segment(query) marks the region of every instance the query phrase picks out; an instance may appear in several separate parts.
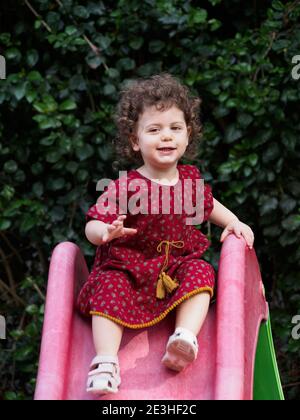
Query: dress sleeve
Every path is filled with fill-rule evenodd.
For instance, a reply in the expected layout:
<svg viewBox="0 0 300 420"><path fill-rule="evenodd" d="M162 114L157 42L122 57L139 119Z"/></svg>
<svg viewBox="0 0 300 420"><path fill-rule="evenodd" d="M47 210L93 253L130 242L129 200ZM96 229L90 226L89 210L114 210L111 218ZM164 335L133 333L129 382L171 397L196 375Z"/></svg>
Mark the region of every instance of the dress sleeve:
<svg viewBox="0 0 300 420"><path fill-rule="evenodd" d="M214 206L213 203L213 197L212 188L208 183L204 182L204 215L203 222L207 221L212 211ZM197 178L203 179L203 177L198 168L194 166Z"/></svg>
<svg viewBox="0 0 300 420"><path fill-rule="evenodd" d="M120 213L119 202L119 184L118 180L112 182L106 187L106 191L101 194L97 200L96 204L89 208L89 209L85 215L86 222L93 220L98 220L108 224L110 224L115 220L116 220Z"/></svg>
<svg viewBox="0 0 300 420"><path fill-rule="evenodd" d="M210 185L206 183L204 185L204 217L203 221L207 221L212 211L214 206L213 202L213 198L212 189Z"/></svg>

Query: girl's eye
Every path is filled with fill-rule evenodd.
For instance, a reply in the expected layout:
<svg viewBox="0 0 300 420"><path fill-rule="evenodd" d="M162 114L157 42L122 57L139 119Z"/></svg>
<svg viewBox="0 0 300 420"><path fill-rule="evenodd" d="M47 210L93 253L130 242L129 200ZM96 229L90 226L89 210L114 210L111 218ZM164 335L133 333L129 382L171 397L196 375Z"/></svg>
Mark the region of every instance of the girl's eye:
<svg viewBox="0 0 300 420"><path fill-rule="evenodd" d="M174 127L171 129L180 130L181 130L181 127ZM155 132L159 129L150 129L149 132Z"/></svg>

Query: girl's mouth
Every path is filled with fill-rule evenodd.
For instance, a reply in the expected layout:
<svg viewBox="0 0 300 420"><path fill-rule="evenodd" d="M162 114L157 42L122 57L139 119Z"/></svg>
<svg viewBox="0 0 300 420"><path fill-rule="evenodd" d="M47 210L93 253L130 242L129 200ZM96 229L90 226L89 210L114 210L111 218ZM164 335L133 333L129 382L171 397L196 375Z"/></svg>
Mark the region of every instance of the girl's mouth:
<svg viewBox="0 0 300 420"><path fill-rule="evenodd" d="M173 148L160 148L156 150L158 150L158 151L164 154L168 154L173 152L173 151L177 149Z"/></svg>

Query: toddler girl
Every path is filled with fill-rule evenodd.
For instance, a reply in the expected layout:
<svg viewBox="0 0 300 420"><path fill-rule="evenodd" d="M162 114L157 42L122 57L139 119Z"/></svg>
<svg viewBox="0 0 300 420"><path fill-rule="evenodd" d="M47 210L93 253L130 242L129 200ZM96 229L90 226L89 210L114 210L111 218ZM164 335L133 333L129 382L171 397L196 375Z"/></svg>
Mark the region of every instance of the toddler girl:
<svg viewBox="0 0 300 420"><path fill-rule="evenodd" d="M212 196L211 187L201 181L202 176L196 166L178 163L182 157L193 158L197 150L202 127L198 117L200 99L191 95L187 88L174 77L165 73L145 79L137 80L123 91L117 109L116 120L118 131L115 143L120 156L139 166L109 184L108 188L87 212L86 236L91 243L97 246L95 261L88 279L78 296L78 305L82 313L91 317L96 356L91 362L86 391L100 394L117 392L121 382L119 365L117 357L124 327L135 329L153 326L165 318L170 311L176 310L176 329L167 342L161 364L179 372L196 359L198 351L197 336L204 322L214 290L214 271L211 265L200 258L210 244L207 238L195 225L207 220L223 228L221 242L231 233L244 238L249 247L253 246L254 236L252 230ZM187 218L195 213L194 208L201 210L202 218ZM192 212L187 211L185 205L190 200L192 205Z"/></svg>

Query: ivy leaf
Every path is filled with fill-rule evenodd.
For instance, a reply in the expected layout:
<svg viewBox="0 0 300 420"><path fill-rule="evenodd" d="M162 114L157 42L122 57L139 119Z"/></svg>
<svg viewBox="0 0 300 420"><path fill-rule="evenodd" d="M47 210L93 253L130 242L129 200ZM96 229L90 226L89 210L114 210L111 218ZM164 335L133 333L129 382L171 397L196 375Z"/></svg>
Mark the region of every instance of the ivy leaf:
<svg viewBox="0 0 300 420"><path fill-rule="evenodd" d="M284 214L288 214L296 207L297 203L297 201L291 197L285 194L280 201L280 207Z"/></svg>
<svg viewBox="0 0 300 420"><path fill-rule="evenodd" d="M59 105L59 110L62 111L68 111L73 110L77 108L76 102L75 101L71 99L67 99Z"/></svg>
<svg viewBox="0 0 300 420"><path fill-rule="evenodd" d="M101 64L105 63L105 61L103 57L93 55L92 57L88 57L86 60L87 64L93 69L97 69Z"/></svg>
<svg viewBox="0 0 300 420"><path fill-rule="evenodd" d="M114 94L116 91L116 89L114 85L110 84L106 84L104 87L103 92L105 96L106 94L106 96Z"/></svg>
<svg viewBox="0 0 300 420"><path fill-rule="evenodd" d="M132 49L137 50L139 50L142 46L144 42L143 38L142 37L139 37L135 38L131 40L130 39L129 45Z"/></svg>
<svg viewBox="0 0 300 420"><path fill-rule="evenodd" d="M292 214L282 221L282 225L284 229L288 230L289 232L293 232L299 229L300 225L300 215L294 214Z"/></svg>
<svg viewBox="0 0 300 420"><path fill-rule="evenodd" d="M73 9L73 11L74 15L79 17L83 19L88 19L90 14L88 9L86 7L82 6L75 6Z"/></svg>
<svg viewBox="0 0 300 420"><path fill-rule="evenodd" d="M133 60L129 58L124 58L119 60L118 60L117 64L117 68L120 70L133 70L135 68L135 64L134 60Z"/></svg>
<svg viewBox="0 0 300 420"><path fill-rule="evenodd" d="M10 48L6 50L5 55L5 56L7 60L12 60L16 62L20 62L22 55L18 48Z"/></svg>
<svg viewBox="0 0 300 420"><path fill-rule="evenodd" d="M16 172L18 168L17 162L14 160L10 160L6 162L5 163L3 167L3 168L5 172L10 174Z"/></svg>
<svg viewBox="0 0 300 420"><path fill-rule="evenodd" d="M232 124L226 129L225 134L225 140L224 138L225 143L230 143L234 142L242 137L243 133L235 124Z"/></svg>
<svg viewBox="0 0 300 420"><path fill-rule="evenodd" d="M208 14L206 10L204 9L196 9L192 14L192 22L195 24L201 24L206 22Z"/></svg>
<svg viewBox="0 0 300 420"><path fill-rule="evenodd" d="M39 59L39 55L37 50L32 49L27 52L26 59L27 63L30 67L34 67L37 63Z"/></svg>
<svg viewBox="0 0 300 420"><path fill-rule="evenodd" d="M161 51L165 48L165 43L159 40L154 40L149 42L149 52L153 53L157 53Z"/></svg>
<svg viewBox="0 0 300 420"><path fill-rule="evenodd" d="M65 30L65 33L70 36L73 36L78 33L78 31L76 27L71 25L69 26L67 26Z"/></svg>
<svg viewBox="0 0 300 420"><path fill-rule="evenodd" d="M1 220L0 221L0 228L1 232L2 230L6 230L11 227L12 222L9 220L3 219Z"/></svg>
<svg viewBox="0 0 300 420"><path fill-rule="evenodd" d="M264 201L261 206L260 209L260 213L262 216L269 213L273 210L275 210L278 206L278 199L275 197L265 197Z"/></svg>
<svg viewBox="0 0 300 420"><path fill-rule="evenodd" d="M94 149L93 147L89 145L85 145L84 147L77 149L76 150L76 154L77 158L81 161L85 160L90 157L94 154Z"/></svg>
<svg viewBox="0 0 300 420"><path fill-rule="evenodd" d="M13 94L18 101L22 99L24 97L26 90L26 82L23 82L18 84L11 89Z"/></svg>

